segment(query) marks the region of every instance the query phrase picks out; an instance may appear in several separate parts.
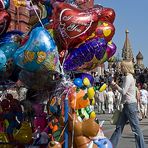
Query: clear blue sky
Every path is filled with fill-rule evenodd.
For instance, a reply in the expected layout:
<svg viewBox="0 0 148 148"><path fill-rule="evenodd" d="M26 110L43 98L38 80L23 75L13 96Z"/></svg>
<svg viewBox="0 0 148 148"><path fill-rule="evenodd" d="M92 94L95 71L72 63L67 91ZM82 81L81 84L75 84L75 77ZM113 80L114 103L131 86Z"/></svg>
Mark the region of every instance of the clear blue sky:
<svg viewBox="0 0 148 148"><path fill-rule="evenodd" d="M141 51L144 57L143 64L144 62L145 67L148 67L148 0L104 0L95 0L94 3L95 4L100 4L104 7L109 7L114 9L116 14L114 25L116 29L115 35L114 36L112 40L116 44L117 48L117 50L116 55L119 51L120 54L123 47L125 39L125 30L128 29L129 31L129 38L133 51L134 57L139 53L137 52Z"/></svg>

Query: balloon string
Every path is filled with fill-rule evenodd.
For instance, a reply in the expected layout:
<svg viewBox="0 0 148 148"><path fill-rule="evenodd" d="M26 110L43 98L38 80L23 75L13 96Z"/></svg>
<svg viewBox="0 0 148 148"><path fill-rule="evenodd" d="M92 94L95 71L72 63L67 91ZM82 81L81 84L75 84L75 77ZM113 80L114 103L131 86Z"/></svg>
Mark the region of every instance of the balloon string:
<svg viewBox="0 0 148 148"><path fill-rule="evenodd" d="M44 28L44 26L37 12L35 8L33 7L33 9L35 13L38 18L39 21L43 28ZM33 6L33 3L32 0L30 0L31 5Z"/></svg>

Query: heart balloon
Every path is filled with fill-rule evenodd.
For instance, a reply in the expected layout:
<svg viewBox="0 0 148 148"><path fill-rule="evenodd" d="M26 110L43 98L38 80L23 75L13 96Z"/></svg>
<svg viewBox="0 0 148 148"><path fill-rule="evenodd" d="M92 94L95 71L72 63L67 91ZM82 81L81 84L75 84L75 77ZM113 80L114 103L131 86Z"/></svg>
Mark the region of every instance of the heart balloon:
<svg viewBox="0 0 148 148"><path fill-rule="evenodd" d="M41 27L36 27L38 28L33 29L31 33L30 34L29 38L24 45L17 50L14 56L15 62L18 66L28 71L34 72L46 70L49 71L55 71L60 72L59 67L59 57L56 44L51 36L48 31Z"/></svg>
<svg viewBox="0 0 148 148"><path fill-rule="evenodd" d="M7 11L3 10L4 11L0 11L0 35L1 35L7 31L5 30L7 30L10 23L11 17L9 13Z"/></svg>
<svg viewBox="0 0 148 148"><path fill-rule="evenodd" d="M94 33L95 37L97 37L104 38L106 41L110 41L114 35L115 33L115 28L111 23L107 22L103 21L105 22L99 21Z"/></svg>
<svg viewBox="0 0 148 148"><path fill-rule="evenodd" d="M61 43L60 44L62 45L62 49L68 49L68 47L73 47L79 43L80 43L86 39L95 29L97 25L98 19L98 17L96 13L94 12L92 13L86 12L76 8L76 7L70 5L70 4L63 3L59 3L54 6L54 17L53 17L55 28L55 33L56 41Z"/></svg>
<svg viewBox="0 0 148 148"><path fill-rule="evenodd" d="M110 8L107 8L103 7L103 10L101 12L101 19L99 20L103 21L107 21L111 23L113 23L115 19L115 13L114 9Z"/></svg>
<svg viewBox="0 0 148 148"><path fill-rule="evenodd" d="M67 57L64 62L64 69L69 71L70 70L88 71L93 69L100 64L100 62L104 55L106 50L107 44L104 39L99 39L95 38L97 39L92 39L87 41L83 43L79 46L78 47L73 49L73 51L71 51Z"/></svg>

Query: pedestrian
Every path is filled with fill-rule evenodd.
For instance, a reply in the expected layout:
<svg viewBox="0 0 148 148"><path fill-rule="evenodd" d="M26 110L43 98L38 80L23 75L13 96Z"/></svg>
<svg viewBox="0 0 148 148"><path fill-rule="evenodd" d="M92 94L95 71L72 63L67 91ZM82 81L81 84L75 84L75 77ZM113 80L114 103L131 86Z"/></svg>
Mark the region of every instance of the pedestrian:
<svg viewBox="0 0 148 148"><path fill-rule="evenodd" d="M111 87L109 87L107 93L106 91L106 95L108 102L108 111L109 115L111 113L113 113L114 109L114 104L115 96L113 92Z"/></svg>
<svg viewBox="0 0 148 148"><path fill-rule="evenodd" d="M112 83L111 82L113 88L114 86L114 89L117 89L122 95L123 108L119 117L118 121L116 125L116 128L113 134L110 139L112 143L114 148L116 148L122 133L125 125L128 120L129 120L130 125L134 135L135 135L136 147L137 148L145 148L145 144L143 134L140 129L138 116L137 113L138 113L136 96L135 81L133 76L134 72L134 69L132 61L122 61L121 64L121 71L124 73L125 77L123 78L123 82L122 87L119 87L113 80Z"/></svg>
<svg viewBox="0 0 148 148"><path fill-rule="evenodd" d="M147 118L147 111L148 97L148 91L145 89L147 89L147 85L148 84L144 83L141 90L140 91L142 102L142 110L143 118Z"/></svg>

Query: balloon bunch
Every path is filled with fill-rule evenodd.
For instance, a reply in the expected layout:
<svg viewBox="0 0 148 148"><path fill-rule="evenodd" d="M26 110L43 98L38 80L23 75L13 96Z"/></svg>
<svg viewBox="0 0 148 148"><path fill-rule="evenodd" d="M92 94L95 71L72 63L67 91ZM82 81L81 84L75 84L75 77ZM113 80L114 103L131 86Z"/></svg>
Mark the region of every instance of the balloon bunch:
<svg viewBox="0 0 148 148"><path fill-rule="evenodd" d="M30 16L29 23L30 31L24 33L18 30L9 31L7 32L11 19L11 15L6 11L9 6L9 0L0 0L0 80L4 80L16 77L16 81L21 81L29 90L33 95L29 96L32 107L34 111L34 115L30 121L32 124L32 130L28 120L23 117L24 121L20 120L20 125L16 120L10 121L7 129L11 130L11 136L14 131L13 138L20 143L32 143L37 144L41 143L40 138L46 137L47 143L52 140L47 147L53 147L58 144L60 148L62 143L67 146L68 138L67 133L74 131L75 133L74 141L71 145L77 148L84 144L102 148L105 147L112 147L108 140L104 135L100 138L102 132L99 124L95 122L96 115L93 108L95 101L94 97L96 89L101 92L106 89L106 84L102 84L97 88L93 88L93 77L86 73L95 68L106 61L110 60L116 52L116 46L112 40L115 33L115 28L113 24L115 17L115 13L113 9L104 7L100 5L94 5L92 0L25 0L21 1L17 0L13 0L14 4L17 8L24 7L30 11ZM42 106L45 95L49 99L47 104L48 112L48 116L44 111ZM7 111L8 115L13 114L13 118L19 118L15 108L9 108L9 106ZM74 127L69 123L68 112L76 115L73 122ZM71 78L69 74L70 72L74 73L77 72L77 77ZM94 125L93 130L89 132L85 129L89 129L90 125ZM3 115L5 115L5 111L7 108L3 108ZM32 132L34 132L34 141L32 137ZM30 110L26 108L24 113ZM45 94L45 90L47 91L48 97ZM44 96L40 95L41 91L44 95ZM16 72L16 66L19 70ZM68 132L68 127L71 128ZM19 112L21 115L22 111Z"/></svg>

